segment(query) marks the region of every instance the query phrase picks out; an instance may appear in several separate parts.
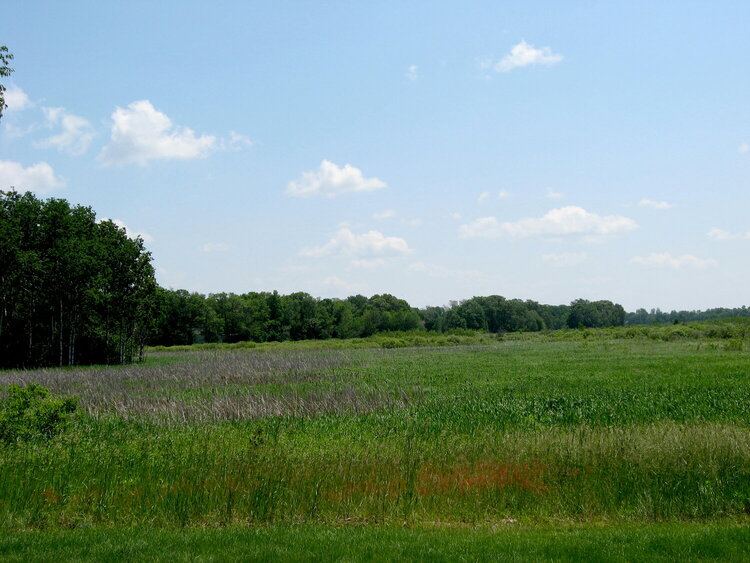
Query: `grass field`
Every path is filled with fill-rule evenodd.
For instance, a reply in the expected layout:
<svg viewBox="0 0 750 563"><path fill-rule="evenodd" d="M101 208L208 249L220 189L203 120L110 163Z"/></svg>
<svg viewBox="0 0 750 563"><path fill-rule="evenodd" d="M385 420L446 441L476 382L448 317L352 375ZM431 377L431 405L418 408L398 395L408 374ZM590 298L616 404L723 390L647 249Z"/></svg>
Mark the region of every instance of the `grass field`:
<svg viewBox="0 0 750 563"><path fill-rule="evenodd" d="M116 558L119 544L127 557L150 556L149 545L174 545L176 561L194 549L208 557L213 545L226 544L228 559L249 548L257 557L312 558L324 538L330 538L327 558L367 558L476 559L498 550L510 558L549 559L556 553L572 558L588 549L594 558L633 560L639 546L651 546L653 557L738 558L749 539L750 505L750 357L747 324L718 323L701 325L496 336L470 334L439 339L404 334L353 342L198 347L190 350L152 350L146 363L133 366L0 373L0 384L39 382L55 392L79 397L82 416L52 441L0 446L0 529L11 534L0 541L0 557L74 558L87 542L98 544L103 558Z"/></svg>
<svg viewBox="0 0 750 563"><path fill-rule="evenodd" d="M738 525L692 524L635 525L603 526L567 525L563 526L419 528L348 526L309 526L206 529L92 529L41 532L29 531L0 538L0 560L21 563L30 561L123 562L163 562L167 563L233 561L412 561L446 562L486 560L552 562L608 561L621 562L654 561L749 561L747 547L750 542L750 529Z"/></svg>

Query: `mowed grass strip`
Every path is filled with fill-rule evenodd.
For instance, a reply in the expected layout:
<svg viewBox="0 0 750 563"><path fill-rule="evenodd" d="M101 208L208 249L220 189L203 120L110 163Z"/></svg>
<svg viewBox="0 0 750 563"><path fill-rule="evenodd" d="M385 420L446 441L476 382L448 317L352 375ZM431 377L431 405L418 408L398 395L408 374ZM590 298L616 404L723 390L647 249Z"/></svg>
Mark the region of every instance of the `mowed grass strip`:
<svg viewBox="0 0 750 563"><path fill-rule="evenodd" d="M0 559L10 562L105 561L201 562L222 561L486 561L582 562L589 561L664 561L749 561L750 528L731 522L718 524L692 524L601 526L560 525L556 527L517 527L513 523L495 527L449 527L437 525L415 528L366 526L310 526L207 529L89 529L47 532L29 531L0 537Z"/></svg>

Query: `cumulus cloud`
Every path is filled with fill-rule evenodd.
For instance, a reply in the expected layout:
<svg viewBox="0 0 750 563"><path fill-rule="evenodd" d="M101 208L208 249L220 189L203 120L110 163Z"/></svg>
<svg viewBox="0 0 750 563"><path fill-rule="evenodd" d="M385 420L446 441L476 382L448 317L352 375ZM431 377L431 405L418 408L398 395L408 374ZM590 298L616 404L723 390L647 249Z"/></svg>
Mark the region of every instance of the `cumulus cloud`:
<svg viewBox="0 0 750 563"><path fill-rule="evenodd" d="M497 194L498 199L504 199L506 198L511 197L511 193L504 189L500 189Z"/></svg>
<svg viewBox="0 0 750 563"><path fill-rule="evenodd" d="M486 69L489 68L497 72L509 72L517 68L536 65L544 65L548 66L558 63L563 60L563 56L559 54L553 53L550 47L545 47L537 48L523 40L511 48L510 52L499 61L495 62L491 61L484 61L481 66Z"/></svg>
<svg viewBox="0 0 750 563"><path fill-rule="evenodd" d="M630 218L619 216L603 216L589 212L578 206L567 206L551 210L542 217L528 218L513 222L500 222L494 217L479 218L472 222L461 226L459 232L460 238L499 238L504 236L517 237L574 235L606 235L618 232L630 231L637 228L637 224Z"/></svg>
<svg viewBox="0 0 750 563"><path fill-rule="evenodd" d="M575 253L569 252L567 253L557 253L559 254L551 253L542 255L542 260L545 262L557 267L570 267L579 265L583 263L587 260L587 253Z"/></svg>
<svg viewBox="0 0 750 563"><path fill-rule="evenodd" d="M197 135L192 129L175 125L167 115L159 111L148 100L134 101L125 108L117 107L112 116L111 139L98 156L104 165L121 165L134 163L143 166L152 160L167 159L193 159L205 157L217 147L217 137L210 135Z"/></svg>
<svg viewBox="0 0 750 563"><path fill-rule="evenodd" d="M746 153L750 152L750 143L741 143L739 147L738 148L738 152L742 153Z"/></svg>
<svg viewBox="0 0 750 563"><path fill-rule="evenodd" d="M286 193L291 196L300 197L306 197L321 195L331 198L347 193L356 192L369 192L385 188L387 184L377 178L365 178L361 170L348 164L341 167L327 160L323 160L318 170L304 172L299 180L292 181L287 185Z"/></svg>
<svg viewBox="0 0 750 563"><path fill-rule="evenodd" d="M718 228L712 228L707 234L708 238L715 241L722 241L738 239L750 239L750 232L740 233L734 233Z"/></svg>
<svg viewBox="0 0 750 563"><path fill-rule="evenodd" d="M552 188L548 188L546 192L545 197L549 199L560 199L564 197L562 193L554 191Z"/></svg>
<svg viewBox="0 0 750 563"><path fill-rule="evenodd" d="M708 258L709 259L700 258L690 254L686 254L679 256L673 256L669 253L652 253L645 257L637 256L631 259L632 263L655 267L678 269L684 268L695 269L703 269L711 267L715 267L719 264L714 259Z"/></svg>
<svg viewBox="0 0 750 563"><path fill-rule="evenodd" d="M207 253L218 252L225 252L229 250L230 246L225 243L220 243L208 242L199 246L198 249L201 252Z"/></svg>
<svg viewBox="0 0 750 563"><path fill-rule="evenodd" d="M11 84L6 90L3 95L7 108L7 112L22 110L32 105L28 95L19 87L13 84Z"/></svg>
<svg viewBox="0 0 750 563"><path fill-rule="evenodd" d="M413 81L417 80L419 76L418 73L418 66L416 65L410 65L408 68L406 74L405 72L405 77L412 81Z"/></svg>
<svg viewBox="0 0 750 563"><path fill-rule="evenodd" d="M54 128L59 126L62 130L59 134L51 136L37 143L37 147L48 148L55 148L59 151L74 155L84 154L88 149L89 145L95 134L92 126L85 118L65 112L64 108L43 107L43 111L45 115L47 127Z"/></svg>
<svg viewBox="0 0 750 563"><path fill-rule="evenodd" d="M125 230L126 235L131 239L135 239L139 237L145 242L151 242L154 240L153 236L148 233L144 232L136 231L129 228L122 220L118 219L114 219L102 218L98 222L110 221L120 228Z"/></svg>
<svg viewBox="0 0 750 563"><path fill-rule="evenodd" d="M638 205L642 207L647 207L658 210L665 210L674 207L674 205L665 201L656 201L649 199L644 198L639 201Z"/></svg>
<svg viewBox="0 0 750 563"><path fill-rule="evenodd" d="M481 202L490 198L491 194L489 191L483 191L478 197L478 201Z"/></svg>
<svg viewBox="0 0 750 563"><path fill-rule="evenodd" d="M45 193L65 186L65 181L56 175L52 167L47 162L40 162L25 168L19 163L11 161L0 161L0 190L9 190L11 187L18 191L24 191L28 190L40 193Z"/></svg>
<svg viewBox="0 0 750 563"><path fill-rule="evenodd" d="M372 230L361 234L354 234L349 228L340 228L325 245L303 248L300 252L301 256L316 258L334 255L357 257L405 255L413 251L404 239L399 237L388 237L377 231Z"/></svg>

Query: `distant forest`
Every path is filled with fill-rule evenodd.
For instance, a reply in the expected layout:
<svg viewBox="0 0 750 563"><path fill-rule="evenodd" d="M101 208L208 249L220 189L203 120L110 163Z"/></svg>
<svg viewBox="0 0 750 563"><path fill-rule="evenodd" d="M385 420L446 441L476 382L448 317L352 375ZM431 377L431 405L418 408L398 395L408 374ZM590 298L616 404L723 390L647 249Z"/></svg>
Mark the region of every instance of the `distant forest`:
<svg viewBox="0 0 750 563"><path fill-rule="evenodd" d="M273 341L365 337L384 331L404 331L420 329L441 332L464 329L498 332L535 331L568 327L602 327L624 325L626 313L622 307L609 301L592 302L580 299L569 305L548 305L497 296L477 297L442 307L413 308L404 300L388 294L376 295L369 298L359 295L341 299L317 299L304 292L281 295L276 292L248 293L240 295L224 293L205 295L185 291L159 289L160 313L156 322L156 332L149 342L156 345L174 345L201 342Z"/></svg>
<svg viewBox="0 0 750 563"><path fill-rule="evenodd" d="M657 310L626 313L621 305L608 301L575 300L569 305L550 305L493 295L419 309L392 295L353 296L342 299L320 299L303 292L282 295L277 292L221 293L207 295L158 287L150 257L140 238L132 239L111 221L99 221L90 207L72 206L63 199L40 200L30 193L0 192L0 368L101 363L126 363L142 358L144 345L182 345L202 342L273 341L365 337L381 332L419 330L442 332L466 329L497 333L680 322L750 315L749 308L670 312Z"/></svg>
<svg viewBox="0 0 750 563"><path fill-rule="evenodd" d="M738 308L718 308L708 309L704 311L696 310L686 311L688 310L666 312L659 309L651 309L649 312L641 308L634 312L626 314L626 325L632 325L655 324L667 323L700 321L739 317L750 317L750 308L743 306Z"/></svg>

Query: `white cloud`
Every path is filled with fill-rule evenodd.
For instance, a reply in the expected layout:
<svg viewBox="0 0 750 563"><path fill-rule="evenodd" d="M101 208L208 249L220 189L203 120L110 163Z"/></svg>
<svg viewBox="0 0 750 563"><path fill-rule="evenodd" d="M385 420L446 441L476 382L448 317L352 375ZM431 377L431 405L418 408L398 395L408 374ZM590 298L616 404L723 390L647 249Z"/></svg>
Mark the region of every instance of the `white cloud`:
<svg viewBox="0 0 750 563"><path fill-rule="evenodd" d="M502 189L498 191L497 195L498 199L504 199L510 197L511 197L511 193L504 189Z"/></svg>
<svg viewBox="0 0 750 563"><path fill-rule="evenodd" d="M554 191L552 188L548 188L545 197L549 199L560 199L564 197L562 193Z"/></svg>
<svg viewBox="0 0 750 563"><path fill-rule="evenodd" d="M67 113L60 107L56 108L44 107L43 109L48 127L53 128L58 126L62 127L62 132L40 141L36 145L43 148L55 148L59 151L74 155L80 155L86 152L95 134L91 125L85 118Z"/></svg>
<svg viewBox="0 0 750 563"><path fill-rule="evenodd" d="M396 212L393 210L385 210L385 211L373 213L372 217L379 220L392 218L396 216Z"/></svg>
<svg viewBox="0 0 750 563"><path fill-rule="evenodd" d="M478 201L481 202L487 199L491 196L491 193L488 191L483 191L478 197Z"/></svg>
<svg viewBox="0 0 750 563"><path fill-rule="evenodd" d="M385 188L387 184L377 178L365 178L360 169L347 164L341 167L327 160L323 160L318 171L304 172L299 180L292 181L287 185L286 193L291 196L300 197L308 197L316 195L323 195L330 198L346 193L355 192L369 192Z"/></svg>
<svg viewBox="0 0 750 563"><path fill-rule="evenodd" d="M708 238L715 241L722 241L738 239L750 239L750 232L740 233L734 233L718 228L712 228L707 234Z"/></svg>
<svg viewBox="0 0 750 563"><path fill-rule="evenodd" d="M403 255L412 252L404 238L394 237L388 237L377 231L372 230L362 234L357 235L347 228L341 228L325 245L305 248L300 251L301 256L316 258L333 255L348 256L382 256Z"/></svg>
<svg viewBox="0 0 750 563"><path fill-rule="evenodd" d="M587 260L587 253L558 253L560 254L551 253L542 255L542 260L557 267L570 267L582 264Z"/></svg>
<svg viewBox="0 0 750 563"><path fill-rule="evenodd" d="M134 101L125 109L117 107L112 116L111 138L109 144L101 151L99 158L106 165L120 165L133 163L144 166L151 160L164 159L193 159L205 157L217 147L217 137L210 135L196 136L194 131L186 127L175 126L167 115L155 109L149 100Z"/></svg>
<svg viewBox="0 0 750 563"><path fill-rule="evenodd" d="M110 221L120 228L125 230L127 236L132 239L135 239L139 237L146 243L151 242L155 239L149 233L136 231L129 228L122 220L118 219L114 219L102 218L98 222Z"/></svg>
<svg viewBox="0 0 750 563"><path fill-rule="evenodd" d="M41 193L45 193L65 186L65 181L61 178L55 175L53 168L47 162L40 162L25 168L19 163L11 161L0 161L0 190L8 190L12 187L17 191L24 191L29 190Z"/></svg>
<svg viewBox="0 0 750 563"><path fill-rule="evenodd" d="M457 212L454 212L450 214L450 217L455 220L459 220L462 218L462 214Z"/></svg>
<svg viewBox="0 0 750 563"><path fill-rule="evenodd" d="M563 60L563 56L552 52L549 47L536 48L523 40L512 47L510 53L495 63L483 63L482 66L486 68L490 67L497 72L509 72L516 68L520 68L533 65L553 65Z"/></svg>
<svg viewBox="0 0 750 563"><path fill-rule="evenodd" d="M230 129L228 139L222 139L220 145L223 150L236 151L250 147L255 143L247 136L236 132Z"/></svg>
<svg viewBox="0 0 750 563"><path fill-rule="evenodd" d="M230 250L230 245L223 243L218 243L208 242L199 246L198 249L201 252L207 253L216 252L224 252Z"/></svg>
<svg viewBox="0 0 750 563"><path fill-rule="evenodd" d="M452 269L439 265L426 263L419 261L413 263L408 266L408 271L414 272L431 277L440 278L465 279L477 279L482 277L481 271L473 270L466 270Z"/></svg>
<svg viewBox="0 0 750 563"><path fill-rule="evenodd" d="M713 259L703 259L690 254L686 254L679 256L673 256L669 253L652 253L646 257L637 256L631 259L632 263L656 267L676 269L686 268L695 269L703 269L711 267L715 267L719 264Z"/></svg>
<svg viewBox="0 0 750 563"><path fill-rule="evenodd" d="M665 201L656 201L644 198L639 201L638 205L642 207L647 207L658 210L665 210L674 207L674 205L669 203Z"/></svg>
<svg viewBox="0 0 750 563"><path fill-rule="evenodd" d="M7 111L20 111L32 105L28 95L19 87L13 84L11 84L6 90L3 95L5 102L7 105Z"/></svg>
<svg viewBox="0 0 750 563"><path fill-rule="evenodd" d="M738 152L742 153L746 153L750 152L750 143L742 143L738 148Z"/></svg>
<svg viewBox="0 0 750 563"><path fill-rule="evenodd" d="M630 218L619 216L603 216L589 212L580 207L572 206L567 206L561 208L553 209L541 217L523 219L513 222L500 222L494 217L485 217L461 226L459 233L460 238L497 238L505 236L519 237L573 235L577 234L588 235L594 234L604 235L636 229L638 225Z"/></svg>
<svg viewBox="0 0 750 563"><path fill-rule="evenodd" d="M418 66L416 65L410 65L408 68L406 74L405 72L405 77L413 81L417 80L419 76L418 71Z"/></svg>

